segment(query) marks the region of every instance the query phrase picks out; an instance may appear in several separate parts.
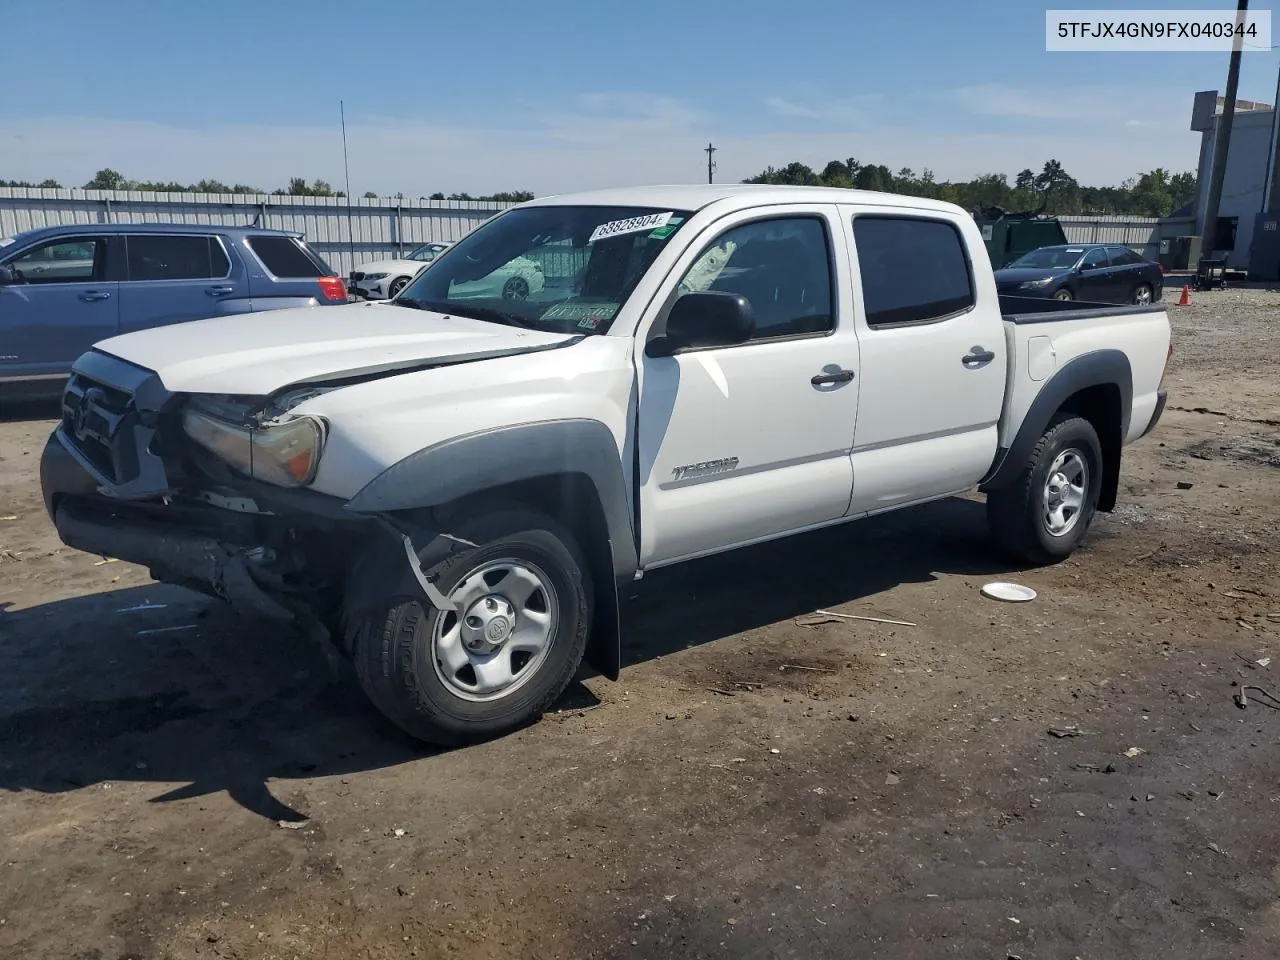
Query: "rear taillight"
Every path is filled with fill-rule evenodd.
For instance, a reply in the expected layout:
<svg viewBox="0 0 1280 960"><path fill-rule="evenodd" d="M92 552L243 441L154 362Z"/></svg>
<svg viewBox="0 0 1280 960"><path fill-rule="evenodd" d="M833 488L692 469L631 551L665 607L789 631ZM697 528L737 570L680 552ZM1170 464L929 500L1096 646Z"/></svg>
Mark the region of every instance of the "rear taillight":
<svg viewBox="0 0 1280 960"><path fill-rule="evenodd" d="M347 290L342 278L335 276L325 276L317 279L321 294L326 299L332 301L347 301Z"/></svg>
<svg viewBox="0 0 1280 960"><path fill-rule="evenodd" d="M1161 274L1163 277L1166 273L1165 267L1161 262L1157 264Z"/></svg>

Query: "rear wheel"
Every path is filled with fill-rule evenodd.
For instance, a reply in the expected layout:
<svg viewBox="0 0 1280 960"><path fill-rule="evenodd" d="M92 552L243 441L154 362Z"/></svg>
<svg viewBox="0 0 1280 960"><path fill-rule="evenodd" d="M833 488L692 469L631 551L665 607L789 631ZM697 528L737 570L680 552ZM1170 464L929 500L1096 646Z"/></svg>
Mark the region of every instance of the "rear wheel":
<svg viewBox="0 0 1280 960"><path fill-rule="evenodd" d="M406 561L399 583L391 585L386 598L358 623L352 646L360 686L380 711L413 737L432 743L450 745L492 738L535 721L565 689L582 661L591 624L591 586L583 555L569 531L549 516L521 508L509 508L451 525L452 535L478 545L449 557L422 572L456 608L442 612L428 602Z"/></svg>
<svg viewBox="0 0 1280 960"><path fill-rule="evenodd" d="M1153 291L1151 285L1144 283L1140 283L1135 289L1133 296L1133 304L1146 306L1152 303Z"/></svg>
<svg viewBox="0 0 1280 960"><path fill-rule="evenodd" d="M1102 473L1102 451L1096 431L1088 421L1073 415L1060 415L1050 425L1035 447L1016 480L987 494L988 521L994 538L1001 547L1019 559L1036 564L1052 564L1068 557L1081 543L1095 514Z"/></svg>

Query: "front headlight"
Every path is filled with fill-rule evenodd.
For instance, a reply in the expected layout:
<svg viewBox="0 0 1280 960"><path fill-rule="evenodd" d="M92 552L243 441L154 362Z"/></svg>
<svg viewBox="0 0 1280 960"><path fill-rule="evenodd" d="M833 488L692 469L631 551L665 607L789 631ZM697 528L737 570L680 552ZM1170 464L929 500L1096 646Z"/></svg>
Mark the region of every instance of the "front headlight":
<svg viewBox="0 0 1280 960"><path fill-rule="evenodd" d="M372 274L365 274L363 279L367 281L379 281L385 279L389 275L386 273L376 273Z"/></svg>
<svg viewBox="0 0 1280 960"><path fill-rule="evenodd" d="M313 479L323 445L325 434L323 421L311 416L302 416L256 428L227 422L189 408L183 415L183 429L190 438L238 471L254 479L284 487L302 487Z"/></svg>
<svg viewBox="0 0 1280 960"><path fill-rule="evenodd" d="M1046 286L1052 282L1054 278L1051 276L1035 280L1023 282L1020 286L1025 289L1040 288Z"/></svg>

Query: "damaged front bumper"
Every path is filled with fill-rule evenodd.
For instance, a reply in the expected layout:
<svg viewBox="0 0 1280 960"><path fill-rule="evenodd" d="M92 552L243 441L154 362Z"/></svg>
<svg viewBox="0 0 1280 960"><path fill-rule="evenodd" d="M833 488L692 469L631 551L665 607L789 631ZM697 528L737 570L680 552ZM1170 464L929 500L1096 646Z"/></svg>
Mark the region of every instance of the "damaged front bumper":
<svg viewBox="0 0 1280 960"><path fill-rule="evenodd" d="M271 596L273 551L257 539L254 521L209 506L203 510L170 508L163 503L116 500L104 494L102 479L91 474L67 445L59 429L50 436L41 459L41 480L46 507L61 540L68 546L92 554L107 556L146 567L155 580L187 586L224 600L245 614L283 621L294 620L297 613Z"/></svg>

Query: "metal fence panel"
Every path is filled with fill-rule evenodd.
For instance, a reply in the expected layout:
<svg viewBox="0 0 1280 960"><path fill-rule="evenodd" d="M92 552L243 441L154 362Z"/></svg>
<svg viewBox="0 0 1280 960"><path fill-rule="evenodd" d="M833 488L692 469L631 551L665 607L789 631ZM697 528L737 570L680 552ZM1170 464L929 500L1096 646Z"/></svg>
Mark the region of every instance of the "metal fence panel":
<svg viewBox="0 0 1280 960"><path fill-rule="evenodd" d="M298 232L344 277L360 262L395 257L422 243L433 241L457 241L485 220L512 205L475 201L438 201L392 198L366 199L263 195L221 195L0 187L0 237L46 226L94 223L168 222L198 225L250 225Z"/></svg>

